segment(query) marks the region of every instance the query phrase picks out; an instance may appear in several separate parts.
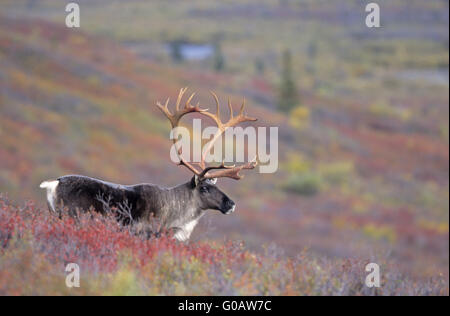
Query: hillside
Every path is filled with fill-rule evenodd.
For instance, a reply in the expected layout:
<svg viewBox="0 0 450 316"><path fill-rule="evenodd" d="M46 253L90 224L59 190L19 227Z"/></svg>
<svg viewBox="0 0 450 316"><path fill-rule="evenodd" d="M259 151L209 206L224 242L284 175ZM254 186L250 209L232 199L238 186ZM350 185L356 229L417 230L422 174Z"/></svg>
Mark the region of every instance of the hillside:
<svg viewBox="0 0 450 316"><path fill-rule="evenodd" d="M45 195L38 187L40 181L72 173L80 173L118 183L148 182L171 186L187 180L191 176L187 171L172 164L169 158L169 124L154 106L156 101L175 97L180 87L187 86L197 93L196 100L211 108L210 90L215 90L223 102L230 96L236 106L245 96L250 114L259 118L257 125L279 126L280 168L275 174L248 173L242 181L223 180L219 186L238 203L238 210L231 217L210 212L194 232L192 248L214 242L220 247L224 238L244 241L249 254L261 254L269 244L293 259L307 247L310 258L322 258L337 267L344 259L376 260L420 280L443 274L448 292L449 238L449 162L448 3L412 1L406 10L403 1L393 1L386 19L388 27L376 34L368 33L365 28L350 22L357 18L350 14L357 4L340 9L325 2L302 1L308 9L291 4L287 9L272 5L270 1L244 1L238 7L230 4L215 5L208 1L195 1L190 8L176 0L170 6L162 2L128 1L129 10L94 0L86 12L83 29L76 31L67 29L60 21L58 2L47 0L27 10L27 1L6 1L0 13L0 191L16 204L29 199L35 200L40 213L45 207ZM222 39L221 45L227 62L226 71L213 72L210 60L174 63L165 50L167 43L182 38L190 42L207 43L218 36ZM293 52L302 108L296 115L281 114L276 108L280 53L288 44ZM260 58L266 69L261 73L253 66ZM298 29L304 33L298 41ZM287 293L277 289L270 293ZM304 293L298 289L291 294Z"/></svg>

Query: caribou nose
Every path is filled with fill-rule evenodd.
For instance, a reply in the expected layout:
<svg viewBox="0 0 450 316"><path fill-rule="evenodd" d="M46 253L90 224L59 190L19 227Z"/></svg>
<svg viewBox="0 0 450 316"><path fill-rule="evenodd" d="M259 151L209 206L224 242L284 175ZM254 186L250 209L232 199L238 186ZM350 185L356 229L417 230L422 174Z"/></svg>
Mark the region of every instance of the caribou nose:
<svg viewBox="0 0 450 316"><path fill-rule="evenodd" d="M232 200L228 200L226 203L227 208L225 209L227 209L226 214L230 214L230 213L234 212L236 205Z"/></svg>

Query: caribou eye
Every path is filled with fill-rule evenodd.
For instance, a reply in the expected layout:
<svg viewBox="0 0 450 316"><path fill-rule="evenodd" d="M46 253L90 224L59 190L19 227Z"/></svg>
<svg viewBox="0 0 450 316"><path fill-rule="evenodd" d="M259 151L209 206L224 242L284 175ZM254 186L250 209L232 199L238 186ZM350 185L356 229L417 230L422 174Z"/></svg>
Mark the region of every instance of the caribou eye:
<svg viewBox="0 0 450 316"><path fill-rule="evenodd" d="M200 192L203 193L208 193L209 192L209 188L206 186L201 186L200 188Z"/></svg>

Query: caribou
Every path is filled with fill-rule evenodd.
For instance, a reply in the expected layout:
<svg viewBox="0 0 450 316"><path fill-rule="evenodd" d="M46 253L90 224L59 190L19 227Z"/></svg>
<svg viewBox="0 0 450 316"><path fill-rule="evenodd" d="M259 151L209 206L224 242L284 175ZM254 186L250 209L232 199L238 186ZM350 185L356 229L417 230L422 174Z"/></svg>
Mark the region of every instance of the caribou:
<svg viewBox="0 0 450 316"><path fill-rule="evenodd" d="M239 114L234 117L232 105L229 101L230 119L224 123L219 117L220 107L217 95L212 92L216 105L216 114L211 113L208 109L201 109L199 103L192 105L191 101L195 94L193 92L182 107L180 105L187 88L182 88L179 93L173 114L169 108L169 97L164 105L157 101L156 105L168 119L173 130L179 126L181 118L190 113L197 113L213 120L217 126L217 131L202 151L201 161L197 163L189 162L183 156L180 148L175 147L179 160L178 164L187 168L194 175L188 182L168 188L149 183L130 185L124 185L112 183L81 175L68 175L60 177L55 180L48 180L41 183L39 188L46 189L48 207L50 212L61 215L62 211L74 214L85 211L94 210L101 213L105 213L105 205L112 210L123 210L125 204L129 223L132 221L144 227L154 227L153 221L158 220L158 233L162 231L171 231L174 238L180 241L187 241L198 222L207 210L217 210L224 214L233 213L237 204L216 186L217 178L228 178L239 180L243 177L240 172L245 169L254 169L257 164L256 158L239 166L233 165L227 165L222 161L221 165L209 166L205 163L205 156L211 149L215 141L229 128L244 122L256 121L257 119L244 115L245 101L244 99ZM173 145L177 146L176 137L173 137ZM117 216L123 221L123 216Z"/></svg>

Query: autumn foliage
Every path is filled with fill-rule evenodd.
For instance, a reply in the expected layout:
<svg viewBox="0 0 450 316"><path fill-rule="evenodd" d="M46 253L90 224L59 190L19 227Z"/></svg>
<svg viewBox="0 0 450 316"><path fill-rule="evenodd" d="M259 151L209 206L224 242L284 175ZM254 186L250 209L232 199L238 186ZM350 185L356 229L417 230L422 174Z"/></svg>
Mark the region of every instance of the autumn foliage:
<svg viewBox="0 0 450 316"><path fill-rule="evenodd" d="M352 294L371 295L396 294L448 294L443 278L436 278L420 285L399 275L388 271L394 268L386 265L382 288L370 289L364 285L366 260L337 260L332 262L316 259L303 252L296 258L285 257L275 246L267 246L265 254L257 255L248 251L242 243L225 241L220 243L197 242L188 244L179 243L166 236L148 239L131 233L129 229L120 225L113 217L90 213L81 214L76 218L65 216L61 219L37 207L31 202L19 207L12 205L7 199L1 198L0 206L0 295L31 295L35 294L78 295L133 295L137 294L164 295L338 295ZM73 262L81 267L81 286L77 288L66 288L64 266Z"/></svg>

